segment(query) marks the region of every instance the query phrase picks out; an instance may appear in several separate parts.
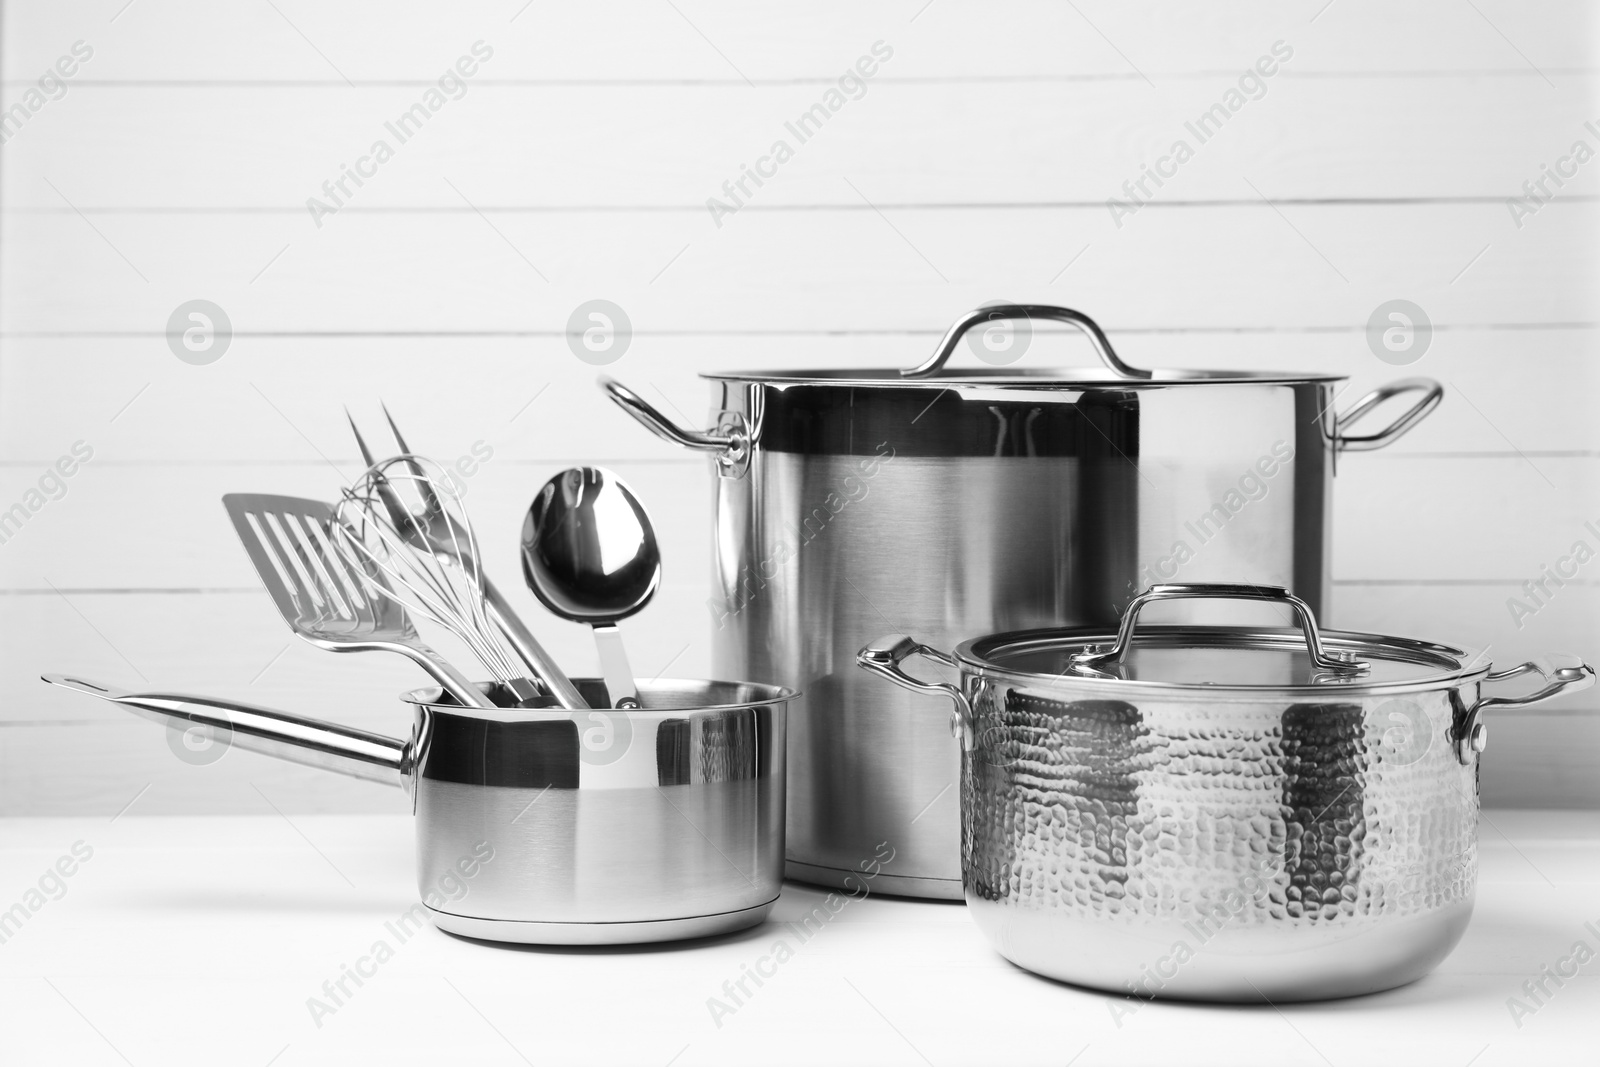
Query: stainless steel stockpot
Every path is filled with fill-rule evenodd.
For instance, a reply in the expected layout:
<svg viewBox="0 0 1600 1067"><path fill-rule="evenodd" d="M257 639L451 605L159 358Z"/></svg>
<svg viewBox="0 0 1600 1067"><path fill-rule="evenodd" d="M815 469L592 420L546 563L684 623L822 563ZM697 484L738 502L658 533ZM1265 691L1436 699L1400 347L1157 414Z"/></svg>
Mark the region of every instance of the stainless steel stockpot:
<svg viewBox="0 0 1600 1067"><path fill-rule="evenodd" d="M412 735L402 740L209 697L125 692L74 678L47 675L45 680L113 701L159 723L222 732L232 746L404 788L415 805L418 889L429 918L445 931L495 941L552 944L636 943L706 936L762 922L781 892L783 855L786 710L795 693L775 686L711 681L658 680L638 683L642 709L495 711L461 707L429 688L402 696L415 709ZM603 703L604 686L598 679L574 679L587 700Z"/></svg>
<svg viewBox="0 0 1600 1067"><path fill-rule="evenodd" d="M887 839L897 847L896 873L879 879L888 893L960 899L956 748L937 731L927 697L891 698L850 666L857 649L887 628L915 632L944 648L974 634L1051 625L1111 626L1138 590L1168 580L1248 582L1289 587L1320 612L1327 608L1333 474L1338 453L1378 448L1400 436L1436 406L1443 390L1425 378L1400 381L1367 395L1338 416L1332 411L1338 375L1132 369L1119 358L1098 326L1080 312L1048 306L1007 306L975 310L953 325L928 363L912 370L838 370L712 374L712 430L681 429L619 383L603 383L614 400L658 436L715 456L711 623L715 675L770 680L805 692L791 719L788 874L807 881L845 886L859 858ZM1087 332L1105 366L1099 370L944 369L969 327L1018 319L1064 321ZM1356 436L1351 424L1399 393L1416 401L1383 430Z"/></svg>
<svg viewBox="0 0 1600 1067"><path fill-rule="evenodd" d="M861 650L860 665L909 689L950 698L960 745L963 888L974 919L1002 956L1044 976L1133 996L1248 1001L1339 998L1394 987L1426 975L1460 940L1472 910L1477 876L1478 760L1488 739L1483 713L1526 706L1594 683L1594 669L1578 661L1557 668L1528 663L1495 673L1481 653L1416 640L1318 629L1308 605L1281 589L1208 585L1155 586L1132 602L1115 636L1049 629L966 641L952 657L897 635ZM1300 629L1176 625L1135 628L1138 612L1150 602L1197 597L1271 600L1294 608ZM1481 685L1531 672L1543 674L1545 687L1522 698L1484 698ZM960 669L961 685L915 680L900 665L917 654Z"/></svg>

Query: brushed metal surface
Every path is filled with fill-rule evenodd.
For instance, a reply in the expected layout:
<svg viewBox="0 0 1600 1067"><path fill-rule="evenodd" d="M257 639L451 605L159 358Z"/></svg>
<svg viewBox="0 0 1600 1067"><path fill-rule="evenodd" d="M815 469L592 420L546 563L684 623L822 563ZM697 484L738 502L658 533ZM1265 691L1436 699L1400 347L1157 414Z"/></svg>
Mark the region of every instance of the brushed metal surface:
<svg viewBox="0 0 1600 1067"><path fill-rule="evenodd" d="M434 910L487 922L574 926L553 943L614 943L620 924L646 924L747 912L777 899L782 879L786 721L782 692L766 687L660 680L639 685L644 709L523 712L524 722L485 722L474 710L418 701L414 734L418 886L425 901L461 859L488 844L496 856L474 876L467 894ZM540 929L506 927L519 940L532 940ZM587 695L593 682L577 680Z"/></svg>
<svg viewBox="0 0 1600 1067"><path fill-rule="evenodd" d="M758 443L742 476L715 470L712 620L715 674L774 682L802 691L790 719L788 855L790 876L837 886L884 840L897 848L896 873L908 895L950 898L960 895L959 756L944 701L888 688L855 668L856 650L886 631L912 633L940 648L996 631L1053 625L1112 626L1134 594L1155 580L1222 581L1285 586L1325 612L1333 459L1329 381L1314 381L1026 390L925 384L907 402L840 386L804 385L808 399L787 398L782 387L733 381L713 381L715 423L733 417L756 428ZM1204 616L1215 621L1262 620L1244 606ZM1240 505L1225 522L1195 523L1223 503ZM1163 619L1186 620L1192 607L1163 608ZM1190 546L1186 562L1173 559L1180 541Z"/></svg>

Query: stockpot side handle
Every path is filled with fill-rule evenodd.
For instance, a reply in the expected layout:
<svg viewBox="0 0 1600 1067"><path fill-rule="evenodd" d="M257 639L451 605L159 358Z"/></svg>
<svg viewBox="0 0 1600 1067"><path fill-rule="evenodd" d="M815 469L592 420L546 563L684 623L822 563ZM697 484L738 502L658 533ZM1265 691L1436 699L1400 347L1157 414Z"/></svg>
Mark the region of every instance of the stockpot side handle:
<svg viewBox="0 0 1600 1067"><path fill-rule="evenodd" d="M1401 437L1439 406L1444 396L1444 387L1437 381L1425 378L1410 378L1389 383L1365 395L1335 420L1334 443L1337 451L1370 451L1384 447ZM1348 428L1375 408L1392 398L1407 393L1421 393L1421 397L1388 425L1378 432L1359 436L1350 434Z"/></svg>
<svg viewBox="0 0 1600 1067"><path fill-rule="evenodd" d="M613 379L602 375L597 382L610 399L655 435L670 443L693 450L721 454L731 459L738 459L749 447L748 435L741 428L735 428L726 433L711 433L685 429L677 425L632 390Z"/></svg>
<svg viewBox="0 0 1600 1067"><path fill-rule="evenodd" d="M1596 682L1596 670L1578 657L1551 657L1551 662L1529 661L1503 671L1488 673L1485 682L1503 681L1531 673L1538 674L1545 683L1542 688L1530 694L1517 697L1481 697L1468 711L1457 741L1457 753L1461 763L1470 763L1474 754L1482 752L1487 745L1487 726L1481 721L1483 712L1496 709L1513 710L1527 708L1563 694L1587 689Z"/></svg>
<svg viewBox="0 0 1600 1067"><path fill-rule="evenodd" d="M957 686L941 682L928 682L914 677L902 670L901 663L910 657L919 655L948 667L959 668L958 663L952 656L918 642L909 636L896 634L879 639L864 647L857 655L857 663L861 668L885 678L904 689L928 695L948 697L954 704L951 720L951 731L970 747L972 740L972 707L965 693Z"/></svg>
<svg viewBox="0 0 1600 1067"><path fill-rule="evenodd" d="M1116 354L1103 330L1088 316L1075 310L1054 305L1002 304L975 309L965 314L951 326L940 342L933 355L916 367L899 372L903 378L913 379L930 377L936 374L948 360L961 338L973 327L985 322L1024 319L1041 319L1066 323L1075 326L1087 335L1104 365L1121 377L1131 379L1150 379L1154 372L1129 366Z"/></svg>
<svg viewBox="0 0 1600 1067"><path fill-rule="evenodd" d="M116 703L144 719L186 730L199 727L224 732L230 746L329 771L409 789L412 760L409 744L398 739L252 705L204 696L129 692L74 676L47 674L40 676L46 682Z"/></svg>
<svg viewBox="0 0 1600 1067"><path fill-rule="evenodd" d="M1345 674L1369 670L1369 664L1355 659L1352 653L1324 648L1313 611L1304 601L1283 587L1214 583L1173 583L1153 585L1133 599L1123 614L1115 642L1108 646L1090 646L1070 657L1073 669L1091 673L1104 673L1098 670L1104 665L1118 663L1131 645L1138 616L1143 607L1154 602L1184 599L1224 599L1259 601L1285 604L1293 609L1305 638L1309 658L1316 667Z"/></svg>

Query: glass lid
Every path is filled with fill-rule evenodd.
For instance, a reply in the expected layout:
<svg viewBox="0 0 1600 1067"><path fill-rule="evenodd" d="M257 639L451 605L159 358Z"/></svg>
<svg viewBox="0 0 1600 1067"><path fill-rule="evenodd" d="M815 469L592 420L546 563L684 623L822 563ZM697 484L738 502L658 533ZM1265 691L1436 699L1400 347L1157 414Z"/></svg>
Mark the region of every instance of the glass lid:
<svg viewBox="0 0 1600 1067"><path fill-rule="evenodd" d="M1062 681L1082 680L1170 688L1215 687L1234 689L1362 689L1437 685L1489 666L1482 653L1413 639L1318 629L1308 605L1281 588L1225 585L1157 585L1132 601L1116 634L1061 629L1014 632L968 641L956 653L968 666ZM1136 627L1138 611L1150 602L1190 598L1242 599L1282 603L1296 610L1298 628L1173 625Z"/></svg>

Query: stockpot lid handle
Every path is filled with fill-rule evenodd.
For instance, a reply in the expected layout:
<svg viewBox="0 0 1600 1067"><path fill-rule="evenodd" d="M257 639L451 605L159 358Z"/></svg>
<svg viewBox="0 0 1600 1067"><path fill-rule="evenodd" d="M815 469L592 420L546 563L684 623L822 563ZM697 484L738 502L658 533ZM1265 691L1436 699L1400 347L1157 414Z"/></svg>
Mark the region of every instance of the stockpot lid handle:
<svg viewBox="0 0 1600 1067"><path fill-rule="evenodd" d="M1139 612L1147 604L1158 601L1185 599L1228 599L1261 601L1286 604L1294 610L1306 641L1307 651L1312 664L1320 669L1347 674L1367 671L1370 665L1356 659L1353 653L1324 648L1314 614L1308 604L1283 587L1205 583L1174 583L1153 585L1133 600L1123 614L1116 640L1111 646L1091 646L1071 656L1071 667L1076 670L1096 672L1103 664L1119 662L1130 646Z"/></svg>
<svg viewBox="0 0 1600 1067"><path fill-rule="evenodd" d="M939 371L950 357L961 338L973 327L983 322L1024 319L1042 319L1067 323L1077 327L1088 336L1105 366L1122 378L1145 380L1154 376L1152 371L1131 367L1117 356L1104 332L1090 317L1078 311L1060 306L1025 304L998 304L975 309L965 314L950 327L932 356L917 367L901 371L901 377L910 379L931 377Z"/></svg>

